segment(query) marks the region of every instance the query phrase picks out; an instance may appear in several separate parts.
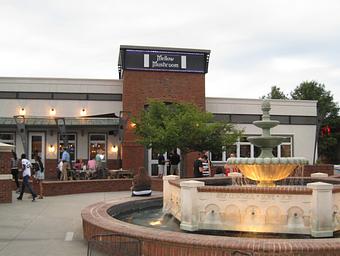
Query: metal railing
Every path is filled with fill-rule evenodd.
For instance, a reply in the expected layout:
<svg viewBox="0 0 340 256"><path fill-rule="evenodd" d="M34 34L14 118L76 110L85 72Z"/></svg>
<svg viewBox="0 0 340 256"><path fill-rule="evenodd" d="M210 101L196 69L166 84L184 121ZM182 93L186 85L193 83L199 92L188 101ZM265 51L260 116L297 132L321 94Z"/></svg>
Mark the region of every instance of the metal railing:
<svg viewBox="0 0 340 256"><path fill-rule="evenodd" d="M125 235L114 233L108 233L104 234L99 234L92 236L90 240L88 241L88 245L87 256L137 256L141 255L141 243L139 239L135 238Z"/></svg>

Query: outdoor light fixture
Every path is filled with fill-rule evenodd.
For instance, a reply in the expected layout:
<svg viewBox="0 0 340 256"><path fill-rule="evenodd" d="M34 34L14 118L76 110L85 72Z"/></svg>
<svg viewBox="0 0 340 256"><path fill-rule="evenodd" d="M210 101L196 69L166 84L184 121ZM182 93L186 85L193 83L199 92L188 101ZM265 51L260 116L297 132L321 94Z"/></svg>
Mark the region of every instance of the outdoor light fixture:
<svg viewBox="0 0 340 256"><path fill-rule="evenodd" d="M56 114L56 109L55 108L51 108L49 112L49 113L51 116L55 116Z"/></svg>
<svg viewBox="0 0 340 256"><path fill-rule="evenodd" d="M52 145L49 145L48 151L51 153L55 152L55 146L51 144Z"/></svg>
<svg viewBox="0 0 340 256"><path fill-rule="evenodd" d="M83 107L80 111L80 115L82 116L86 116L87 112L88 111L84 108Z"/></svg>
<svg viewBox="0 0 340 256"><path fill-rule="evenodd" d="M119 152L118 151L118 147L116 145L112 145L111 150L113 153Z"/></svg>
<svg viewBox="0 0 340 256"><path fill-rule="evenodd" d="M131 128L135 128L136 127L136 123L132 122L131 121L130 126Z"/></svg>
<svg viewBox="0 0 340 256"><path fill-rule="evenodd" d="M26 113L26 109L23 107L22 106L19 110L19 114L21 115L25 115Z"/></svg>

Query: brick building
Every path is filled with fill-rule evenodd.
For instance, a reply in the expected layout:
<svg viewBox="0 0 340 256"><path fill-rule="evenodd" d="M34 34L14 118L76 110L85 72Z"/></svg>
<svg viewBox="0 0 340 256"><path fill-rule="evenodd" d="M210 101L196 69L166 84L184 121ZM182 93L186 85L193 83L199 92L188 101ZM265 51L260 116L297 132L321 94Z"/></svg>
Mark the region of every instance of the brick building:
<svg viewBox="0 0 340 256"><path fill-rule="evenodd" d="M261 119L261 99L210 98L205 96L205 76L208 71L210 50L130 46L121 46L118 66L119 80L97 79L32 78L0 77L0 117L0 142L14 145L18 154L26 152L31 159L37 152L45 162L47 178L55 178L56 166L61 155L60 148L68 143L73 161L80 159L92 159L100 148L105 152L105 161L108 169L122 168L127 169L135 169L141 166L147 167L151 175L157 175L157 163L153 152L136 143L134 134L129 123L129 117L135 115L144 108L150 98L157 99L167 102L192 102L202 109L213 113L217 119L226 120L245 130L245 136L236 143L233 151L240 157L252 157L257 155L257 149L246 140L247 135L260 135L260 130L252 125L252 121ZM287 140L273 151L278 156L302 156L312 161L314 153L314 141L316 126L316 101L300 101L272 100L272 118L280 121L281 125L273 129L273 135L285 135ZM216 154L211 152L211 159L216 164L224 164L229 153ZM191 163L193 156L189 155L187 161ZM189 169L186 174L190 175Z"/></svg>

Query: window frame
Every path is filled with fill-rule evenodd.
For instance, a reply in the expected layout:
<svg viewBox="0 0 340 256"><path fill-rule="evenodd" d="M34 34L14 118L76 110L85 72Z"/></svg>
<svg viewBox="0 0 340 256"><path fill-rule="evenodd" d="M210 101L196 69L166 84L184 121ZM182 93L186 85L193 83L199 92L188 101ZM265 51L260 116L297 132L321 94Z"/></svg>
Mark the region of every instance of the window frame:
<svg viewBox="0 0 340 256"><path fill-rule="evenodd" d="M107 133L103 132L95 132L93 133L88 133L88 146L87 144L88 150L88 160L92 159L91 158L91 145L92 139L91 141L91 136L96 135L104 135L105 139L104 138L105 147L104 152L105 156L102 162L107 162L108 153L107 151L108 141L108 137ZM104 142L101 140L94 140L92 141L99 142Z"/></svg>
<svg viewBox="0 0 340 256"><path fill-rule="evenodd" d="M276 134L272 136L283 136L287 138L289 138L289 142L283 142L277 146L278 157L281 157L281 145L290 145L290 157L294 156L293 151L294 153L294 135L288 134L290 135L282 135ZM241 138L238 138L237 142L232 145L236 145L236 152L235 150L236 157L240 157L240 151L241 145L249 145L250 147L250 157L254 159L255 149L255 145L252 144L248 141L241 141ZM223 149L222 154L222 160L218 161L213 161L212 159L212 163L219 164L225 163L226 162L228 158L226 149ZM258 135L249 135L241 136L246 138L250 136L261 136L257 134ZM209 158L211 159L213 153L209 151Z"/></svg>
<svg viewBox="0 0 340 256"><path fill-rule="evenodd" d="M68 132L67 131L66 136L72 135L76 136L74 138L74 140L68 140L69 145L71 143L75 144L74 145L74 159L72 159L72 155L70 154L71 161L74 162L78 159L77 152L78 154L77 145L78 145L77 140L77 133L75 132ZM58 161L60 161L62 157L62 155L61 144L60 144L63 140L60 133L58 133Z"/></svg>
<svg viewBox="0 0 340 256"><path fill-rule="evenodd" d="M15 147L16 147L16 133L14 132L10 132L2 131L1 130L0 135L3 134L9 134L13 135L13 140L2 140L0 137L0 142L7 144L12 145ZM13 141L13 144L10 142Z"/></svg>

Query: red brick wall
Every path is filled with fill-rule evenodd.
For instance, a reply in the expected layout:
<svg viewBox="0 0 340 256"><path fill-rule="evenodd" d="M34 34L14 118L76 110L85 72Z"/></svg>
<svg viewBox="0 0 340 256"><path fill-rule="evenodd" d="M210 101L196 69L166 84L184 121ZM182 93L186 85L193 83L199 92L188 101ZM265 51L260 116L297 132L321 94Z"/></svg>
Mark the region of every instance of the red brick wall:
<svg viewBox="0 0 340 256"><path fill-rule="evenodd" d="M57 159L46 159L45 162L45 179L50 180L56 180L57 178L57 163L58 165Z"/></svg>
<svg viewBox="0 0 340 256"><path fill-rule="evenodd" d="M123 166L121 164L121 160L108 159L106 164L107 168L107 169L111 170L115 169L119 169Z"/></svg>
<svg viewBox="0 0 340 256"><path fill-rule="evenodd" d="M329 164L321 164L317 165L306 165L304 168L304 176L306 177L310 177L311 174L316 172L327 173L329 177L330 176L334 175L334 166Z"/></svg>
<svg viewBox="0 0 340 256"><path fill-rule="evenodd" d="M46 159L45 162L45 179L48 180L56 180L57 178L57 163L58 165L57 159ZM117 169L121 168L121 160L116 160L111 159L107 160L107 168L110 169Z"/></svg>
<svg viewBox="0 0 340 256"><path fill-rule="evenodd" d="M0 174L11 174L11 161L12 153L10 152L0 152Z"/></svg>
<svg viewBox="0 0 340 256"><path fill-rule="evenodd" d="M153 180L152 178L152 190L155 191L161 191L162 193L163 189L163 180L158 178L154 178Z"/></svg>
<svg viewBox="0 0 340 256"><path fill-rule="evenodd" d="M12 203L12 191L13 185L12 180L0 180L0 203Z"/></svg>
<svg viewBox="0 0 340 256"><path fill-rule="evenodd" d="M52 196L74 194L82 193L103 192L125 191L129 191L132 184L132 179L101 179L97 180L88 180L66 181L44 181L43 184L44 196ZM152 190L157 191L163 191L163 183L161 179L152 179ZM39 193L39 188L38 184L34 182L33 184L33 188L35 192ZM9 190L11 192L12 184Z"/></svg>
<svg viewBox="0 0 340 256"><path fill-rule="evenodd" d="M306 177L310 177L312 173L316 173L319 172L328 174L328 176L333 176L334 174L334 166L329 164L320 164L318 165L305 165L304 167L303 176ZM289 176L294 176L301 175L299 169L297 174L296 174L294 172Z"/></svg>
<svg viewBox="0 0 340 256"><path fill-rule="evenodd" d="M132 116L136 116L142 110L143 110L149 99L157 99L166 102L190 102L195 104L205 111L205 75L203 74L180 73L172 72L159 72L133 71L125 70L123 80L123 110L131 112ZM144 147L136 143L136 136L134 135L133 128L128 124L124 134L123 151L123 169L137 169L145 164L144 154L145 150ZM192 159L188 159L188 164Z"/></svg>
<svg viewBox="0 0 340 256"><path fill-rule="evenodd" d="M99 202L83 209L81 215L83 222L83 235L85 240L89 240L95 235L109 233L120 234L126 236L139 239L142 252L141 254L145 256L175 256L179 255L192 256L225 256L240 255L269 256L307 255L311 256L330 255L339 255L340 245L337 239L332 238L316 239L276 239L236 237L190 234L187 232L178 232L168 231L150 228L146 229L142 226L130 224L111 217L108 213L108 209L115 205L111 202ZM112 249L112 244L106 241L118 241L113 236L101 239L102 243L100 248L104 251ZM127 203L129 199L125 199L115 204ZM125 239L120 241L126 241Z"/></svg>

